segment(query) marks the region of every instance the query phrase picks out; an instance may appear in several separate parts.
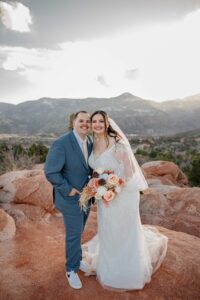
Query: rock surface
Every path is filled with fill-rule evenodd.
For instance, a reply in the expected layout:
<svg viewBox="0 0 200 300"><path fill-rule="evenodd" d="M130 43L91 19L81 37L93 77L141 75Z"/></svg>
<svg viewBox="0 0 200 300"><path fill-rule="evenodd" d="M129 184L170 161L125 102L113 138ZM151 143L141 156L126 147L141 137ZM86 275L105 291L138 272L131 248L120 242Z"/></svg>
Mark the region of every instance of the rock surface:
<svg viewBox="0 0 200 300"><path fill-rule="evenodd" d="M161 182L159 183L170 185L184 186L188 184L188 180L187 177L181 170L177 165L172 162L166 161L152 161L146 163L142 165L142 168L144 172L147 179L153 179L155 178Z"/></svg>
<svg viewBox="0 0 200 300"><path fill-rule="evenodd" d="M43 170L37 169L33 170L29 170L17 171L10 172L0 176L0 203L8 203L29 204L41 207L50 212L53 208L52 195L52 187L50 183L45 178Z"/></svg>
<svg viewBox="0 0 200 300"><path fill-rule="evenodd" d="M7 214L4 210L0 209L0 242L1 242L12 239L15 235L16 229L15 222L11 216Z"/></svg>
<svg viewBox="0 0 200 300"><path fill-rule="evenodd" d="M51 214L54 210L52 194L52 187L50 183L45 178L43 170L39 169L31 170L16 171L10 172L0 176L0 206L6 211L14 218L17 223L27 219L33 220L37 220L42 218L46 216L46 214Z"/></svg>
<svg viewBox="0 0 200 300"><path fill-rule="evenodd" d="M190 188L186 186L187 178L175 164L170 162L156 161L143 164L143 169L148 181L151 191L148 195L141 196L140 211L143 223L163 226L170 229L185 232L200 237L200 188ZM0 206L10 215L14 218L17 226L23 222L29 220L36 221L48 218L54 213L52 194L52 188L44 176L43 164L33 170L15 171L0 176Z"/></svg>
<svg viewBox="0 0 200 300"><path fill-rule="evenodd" d="M194 236L200 236L200 188L190 188L186 186L187 178L176 165L166 162L144 164L144 171L150 186L149 194L145 194L141 196L140 208L142 221L146 223L160 225L174 230L187 232L192 235L174 231L157 226L159 230L169 238L167 255L159 270L154 274L151 281L143 290L120 293L103 289L99 284L94 276L87 278L79 271L83 286L82 290L76 291L69 287L65 275L65 247L64 243L65 237L63 221L59 213L53 208L52 193L52 186L46 181L43 171L40 167L30 171L17 171L8 173L0 177L0 205L3 209L0 213L0 235L6 228L7 235L3 234L0 250L0 300L19 300L24 299L29 300L36 299L40 300L97 299L108 299L124 300L131 299L144 300L148 299L161 300L171 299L184 300L189 299L198 300L200 293L200 258L199 254L200 244L200 238ZM96 207L93 207L85 229L82 242L87 241L94 236L97 230L96 217ZM15 222L17 227L17 232L15 235Z"/></svg>
<svg viewBox="0 0 200 300"><path fill-rule="evenodd" d="M182 188L174 186L160 185L154 184L151 188L149 194L141 196L140 207L140 211L142 222L146 224L159 225L173 230L185 232L196 236L200 237L200 188Z"/></svg>
<svg viewBox="0 0 200 300"><path fill-rule="evenodd" d="M200 258L199 254L200 244L200 239L196 237L183 233L171 231L160 227L157 227L162 233L168 236L169 240L167 255L159 270L153 276L151 282L139 291L131 291L120 293L103 289L96 280L95 276L85 277L80 270L79 274L83 283L83 288L77 291L70 288L65 277L65 262L64 255L65 251L64 242L64 226L61 218L51 217L48 222L43 220L35 224L32 222L27 222L25 226L20 227L14 240L3 243L0 249L0 257L5 257L0 262L0 300L19 300L23 299L30 300L35 299L42 300L46 299L51 300L66 300L111 299L121 300L134 299L140 300L147 299L163 300L170 299L191 299L195 300L199 299L200 291ZM89 240L96 232L96 212L92 210L83 237L83 242Z"/></svg>

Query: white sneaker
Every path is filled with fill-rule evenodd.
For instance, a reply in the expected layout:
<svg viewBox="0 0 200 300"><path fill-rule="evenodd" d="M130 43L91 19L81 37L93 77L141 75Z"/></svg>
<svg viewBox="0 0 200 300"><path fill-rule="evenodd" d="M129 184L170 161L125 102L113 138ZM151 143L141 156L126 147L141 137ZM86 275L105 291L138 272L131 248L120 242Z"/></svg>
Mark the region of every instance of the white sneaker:
<svg viewBox="0 0 200 300"><path fill-rule="evenodd" d="M80 267L79 268L82 272L86 273L90 271L91 268L90 267L84 260L81 260L80 263Z"/></svg>
<svg viewBox="0 0 200 300"><path fill-rule="evenodd" d="M82 284L79 278L78 274L73 271L69 271L71 272L66 272L66 276L68 280L70 286L75 289L80 289L82 288Z"/></svg>

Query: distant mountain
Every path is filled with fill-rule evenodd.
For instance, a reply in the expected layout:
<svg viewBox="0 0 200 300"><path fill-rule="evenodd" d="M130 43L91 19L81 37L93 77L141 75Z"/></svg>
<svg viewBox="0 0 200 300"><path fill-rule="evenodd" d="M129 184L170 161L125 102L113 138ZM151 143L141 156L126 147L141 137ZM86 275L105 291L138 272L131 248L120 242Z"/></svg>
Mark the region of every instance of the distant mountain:
<svg viewBox="0 0 200 300"><path fill-rule="evenodd" d="M182 99L171 101L167 101L160 103L139 98L129 93L125 93L117 97L109 98L64 99L58 99L44 98L37 100L24 102L17 105L2 103L0 101L0 133L34 134L49 133L61 134L67 130L70 114L79 110L86 110L91 113L98 109L105 110L119 125L123 129L125 133L130 134L158 135L175 134L193 130L200 129L200 94Z"/></svg>
<svg viewBox="0 0 200 300"><path fill-rule="evenodd" d="M182 132L175 134L175 136L180 138L181 137L188 137L199 138L200 136L200 129L194 129L196 130L191 130L186 132Z"/></svg>

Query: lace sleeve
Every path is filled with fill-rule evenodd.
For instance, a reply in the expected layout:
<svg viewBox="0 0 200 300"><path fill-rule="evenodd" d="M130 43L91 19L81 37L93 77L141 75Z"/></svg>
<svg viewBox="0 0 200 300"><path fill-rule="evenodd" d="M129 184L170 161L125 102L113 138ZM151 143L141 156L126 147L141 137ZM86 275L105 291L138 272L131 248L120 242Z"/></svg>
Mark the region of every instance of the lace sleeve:
<svg viewBox="0 0 200 300"><path fill-rule="evenodd" d="M138 189L138 190L142 191L147 189L148 185L140 168L129 144L126 144L123 140L118 142L115 146L115 150L114 154L120 165L122 172L122 176L127 184L130 180L134 180L135 183Z"/></svg>
<svg viewBox="0 0 200 300"><path fill-rule="evenodd" d="M135 168L131 159L130 154L130 148L126 145L121 142L118 142L117 144L116 142L114 154L120 165L121 169L122 176L125 181L126 182L127 182L133 178L135 173Z"/></svg>

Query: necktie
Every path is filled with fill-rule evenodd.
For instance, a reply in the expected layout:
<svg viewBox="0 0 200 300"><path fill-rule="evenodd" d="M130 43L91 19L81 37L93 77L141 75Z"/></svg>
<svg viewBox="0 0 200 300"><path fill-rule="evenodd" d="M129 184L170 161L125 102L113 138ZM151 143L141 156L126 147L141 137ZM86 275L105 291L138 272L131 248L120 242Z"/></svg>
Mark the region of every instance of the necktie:
<svg viewBox="0 0 200 300"><path fill-rule="evenodd" d="M83 153L86 163L88 159L87 141L87 140L86 138L83 142L82 147L83 145Z"/></svg>

